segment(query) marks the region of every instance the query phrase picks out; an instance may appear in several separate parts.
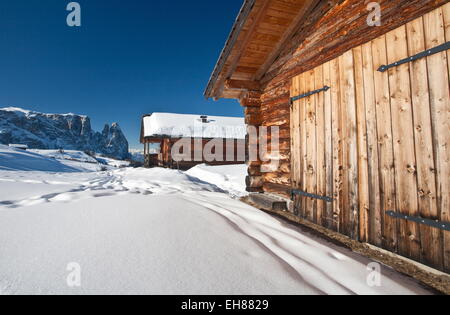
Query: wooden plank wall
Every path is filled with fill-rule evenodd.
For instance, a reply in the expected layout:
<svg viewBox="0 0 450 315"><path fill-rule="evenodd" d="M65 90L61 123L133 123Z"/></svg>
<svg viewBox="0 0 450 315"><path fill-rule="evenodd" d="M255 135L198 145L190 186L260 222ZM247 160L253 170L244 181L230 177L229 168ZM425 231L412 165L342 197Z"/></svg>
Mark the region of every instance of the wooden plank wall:
<svg viewBox="0 0 450 315"><path fill-rule="evenodd" d="M334 198L334 202L329 203L306 197L298 197L295 201L295 211L302 217L361 241L365 241L442 270L450 272L450 233L408 221L395 219L386 215L386 211L392 210L402 214L449 222L450 192L450 92L449 85L450 65L449 52L444 52L393 68L384 73L377 71L380 66L393 63L444 43L450 40L450 3L443 6L370 42L348 51L339 57L293 78L290 93L294 96L327 86L332 87L328 91L295 102L291 108L291 179L293 186L306 192Z"/></svg>

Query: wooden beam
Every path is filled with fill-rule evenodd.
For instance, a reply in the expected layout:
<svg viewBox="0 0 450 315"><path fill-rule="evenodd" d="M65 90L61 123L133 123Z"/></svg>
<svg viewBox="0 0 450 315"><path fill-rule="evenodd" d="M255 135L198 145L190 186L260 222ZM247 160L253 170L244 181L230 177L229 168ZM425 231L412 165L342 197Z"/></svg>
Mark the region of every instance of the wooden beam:
<svg viewBox="0 0 450 315"><path fill-rule="evenodd" d="M224 85L224 81L230 78L235 71L238 66L239 62L251 39L254 34L254 32L257 28L263 19L271 1L269 0L259 0L259 2L262 2L260 9L255 18L252 22L250 27L246 33L243 39L238 47L235 47L235 50L238 50L236 54L229 63L228 71L224 74L221 80L217 85L219 87ZM214 96L220 98L223 91L218 90L222 93L215 93ZM258 4L258 0L255 5Z"/></svg>
<svg viewBox="0 0 450 315"><path fill-rule="evenodd" d="M330 7L326 5L319 9L314 9L304 26L298 30L298 34L287 42L288 47L283 47L280 58L283 62L276 62L261 78L261 85L276 85L297 75L308 71L324 63L334 59L351 49L375 39L380 36L417 18L448 2L448 0L412 0L408 1L394 0L380 0L384 21L380 27L372 27L366 24L367 17L365 2L358 2L338 0L329 0L337 5ZM297 52L301 45L301 53Z"/></svg>
<svg viewBox="0 0 450 315"><path fill-rule="evenodd" d="M235 90L254 91L260 91L261 87L259 82L255 81L234 80L230 79L226 80L224 85L226 90Z"/></svg>
<svg viewBox="0 0 450 315"><path fill-rule="evenodd" d="M257 72L254 77L255 80L260 80L264 75L276 59L280 54L282 49L286 46L286 42L291 39L290 38L297 28L298 29L300 24L303 23L309 14L317 5L321 0L307 0L301 10L297 15L297 16L286 31L271 53L268 58L265 62L260 68Z"/></svg>

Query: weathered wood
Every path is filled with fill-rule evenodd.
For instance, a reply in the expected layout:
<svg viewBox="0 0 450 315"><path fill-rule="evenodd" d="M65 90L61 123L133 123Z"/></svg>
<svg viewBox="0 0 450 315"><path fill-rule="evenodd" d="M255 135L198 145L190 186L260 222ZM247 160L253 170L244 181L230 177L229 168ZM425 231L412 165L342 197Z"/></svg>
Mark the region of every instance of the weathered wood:
<svg viewBox="0 0 450 315"><path fill-rule="evenodd" d="M410 73L412 101L414 124L415 154L417 159L418 205L419 214L424 218L439 220L436 196L436 178L433 171L435 169L431 120L429 87L427 68L427 62L426 58L422 58L411 63L410 68ZM439 269L443 269L442 236L442 232L436 229L424 225L420 225L421 249L421 259L425 264L433 266ZM424 31L423 18L419 18L407 24L408 54L413 56L425 50L425 36Z"/></svg>
<svg viewBox="0 0 450 315"><path fill-rule="evenodd" d="M342 152L341 148L342 144L341 135L341 107L340 76L340 69L339 60L337 59L330 62L331 81L332 117L332 132L333 154L333 194L334 198L333 209L333 214L332 229L336 231L340 231L340 218L342 211L342 191L343 181Z"/></svg>
<svg viewBox="0 0 450 315"><path fill-rule="evenodd" d="M382 73L376 70L382 65L397 61L450 40L450 3L439 9L447 0L379 0L382 10L382 27L367 26L367 1L319 0L317 6L294 28L277 13L270 25L252 16L259 23L258 27L244 27L244 31L255 30L255 38L249 38L248 51L243 52L235 71L227 69L229 75L221 79L231 79L224 94L239 90L242 104L246 105L246 121L260 126L277 126L281 129L279 147L272 152L271 144L262 158L266 161L248 168L249 179L261 186L253 189L290 198L288 187L335 198L331 204L296 195L293 204L295 214L352 237L390 250L440 269L450 270L450 236L436 229L387 216L386 211L449 221L450 172L448 151L450 94L449 83L450 63L446 52L412 62ZM290 97L312 91L325 85L330 86L330 90L290 103ZM241 92L254 87L255 73L262 77L261 92ZM276 46L280 48L277 58L267 63L264 58L271 55ZM286 38L285 44L272 46L268 43ZM267 0L268 12L272 12L274 0ZM287 6L301 3L296 0L282 3ZM282 30L290 29L294 32L286 37ZM261 10L263 2L258 2L255 10ZM273 141L273 134L269 131L268 139ZM259 70L267 66L268 72Z"/></svg>
<svg viewBox="0 0 450 315"><path fill-rule="evenodd" d="M306 174L307 166L307 131L307 114L306 99L301 99L299 102L300 106L299 113L300 133L299 154L299 160L295 163L299 163L299 172L300 176L299 180L299 184L297 187L304 191L307 189L307 178ZM298 211L300 215L304 218L306 217L306 198L301 196L295 196L298 201ZM307 89L305 81L306 74L299 75L299 93L302 94L306 93L306 89Z"/></svg>
<svg viewBox="0 0 450 315"><path fill-rule="evenodd" d="M275 171L273 172L263 173L263 177L265 182L267 182L284 185L291 185L291 182L290 173L286 173L279 171Z"/></svg>
<svg viewBox="0 0 450 315"><path fill-rule="evenodd" d="M263 176L247 176L246 179L246 186L250 188L259 188L263 187L264 180Z"/></svg>
<svg viewBox="0 0 450 315"><path fill-rule="evenodd" d="M332 93L329 89L328 91L324 92L324 133L325 169L325 196L333 196L333 153L332 130ZM326 203L325 207L324 220L323 225L329 228L333 227L332 226L333 216L333 203ZM323 64L323 82L324 86L331 86L331 67L330 63Z"/></svg>
<svg viewBox="0 0 450 315"><path fill-rule="evenodd" d="M244 97L240 102L241 106L246 107L254 107L259 108L261 105L261 100L258 98L254 98Z"/></svg>
<svg viewBox="0 0 450 315"><path fill-rule="evenodd" d="M353 51L350 50L342 56L342 64L343 68L341 74L345 75L341 78L343 93L343 119L343 132L345 139L344 146L344 159L346 162L345 168L346 170L344 194L346 199L345 216L347 235L351 236L353 239L357 239L359 234L359 223L358 184L357 186L358 178L357 141L357 131L355 85L354 70Z"/></svg>
<svg viewBox="0 0 450 315"><path fill-rule="evenodd" d="M450 100L448 62L446 53L443 52L427 58L428 71L430 94L431 117L432 121L434 150L436 165L437 187L437 196L440 219L444 221L450 221L450 180L450 132ZM427 50L445 42L445 34L442 9L438 9L424 16L425 43ZM450 233L444 232L444 270L450 270Z"/></svg>
<svg viewBox="0 0 450 315"><path fill-rule="evenodd" d="M291 109L290 120L291 128L290 126L291 136L291 160L295 161L299 161L299 152L300 154L299 147L300 143L298 142L300 133L300 126L299 117L300 103L301 102L297 101L292 104ZM296 187L299 185L300 178L299 167L299 163L292 163L292 171L291 178L293 186ZM293 79L291 91L291 95L294 95L299 92L299 76Z"/></svg>
<svg viewBox="0 0 450 315"><path fill-rule="evenodd" d="M225 81L224 85L226 89L234 90L253 91L258 91L262 88L259 82L255 81L235 80L230 79Z"/></svg>
<svg viewBox="0 0 450 315"><path fill-rule="evenodd" d="M306 143L307 147L306 156L306 166L304 170L306 181L306 192L313 194L317 194L317 183L316 179L317 173L317 153L316 146L317 148L316 137L316 106L314 97L305 98L306 118ZM305 216L308 220L313 221L314 219L314 214L317 208L317 200L306 198L305 211L306 211ZM315 89L315 72L313 70L306 73L305 78L305 90L312 91Z"/></svg>
<svg viewBox="0 0 450 315"><path fill-rule="evenodd" d="M447 183L442 185L440 188L442 192L441 194L447 194L441 200L441 218L443 221L450 222L450 217L449 184L447 179ZM444 270L450 273L450 233L446 232L444 235ZM445 30L445 40L450 43L450 3L448 3L442 7L444 20ZM441 173L444 177L443 180L445 180L445 176L449 176L449 143L448 132L447 134L447 138L442 141L447 143L446 150L444 156L440 156L444 159L441 163ZM447 112L446 125L444 125L443 129L447 128L447 132L448 130L449 119L448 116L449 101L447 98ZM450 51L447 51L447 56L448 74L450 77Z"/></svg>
<svg viewBox="0 0 450 315"><path fill-rule="evenodd" d="M244 112L245 122L247 125L256 126L260 126L262 122L261 113L261 109L258 107L245 107Z"/></svg>
<svg viewBox="0 0 450 315"><path fill-rule="evenodd" d="M265 192L270 193L274 193L280 195L284 197L289 198L291 197L291 191L292 187L287 185L283 185L267 182L265 182L263 187Z"/></svg>
<svg viewBox="0 0 450 315"><path fill-rule="evenodd" d="M377 124L377 119L374 76L374 69L372 54L372 43L370 42L362 46L363 68L364 83L363 87L364 91L364 101L365 105L367 154L368 172L369 210L369 242L380 247L382 246L382 218L380 200L380 187L379 164Z"/></svg>
<svg viewBox="0 0 450 315"><path fill-rule="evenodd" d="M316 160L316 193L321 196L326 195L326 177L325 170L326 172L325 157L325 126L324 97L324 93L322 92L313 96L315 100L316 108L315 107L316 119L316 147L317 151ZM321 200L317 200L314 216L314 222L321 225L324 225L324 215L326 204L326 202ZM323 80L323 66L315 67L315 83L314 90L322 89L324 85Z"/></svg>
<svg viewBox="0 0 450 315"><path fill-rule="evenodd" d="M415 148L411 102L411 91L409 75L409 64L403 64L388 71L392 119L392 125L394 156L396 192L396 211L406 215L418 216L417 186ZM420 234L418 224L405 220L399 220L399 253L405 256L412 257L417 260L420 260ZM386 35L387 47L387 63L390 64L408 57L408 52L406 36L406 25L390 32Z"/></svg>
<svg viewBox="0 0 450 315"><path fill-rule="evenodd" d="M323 7L318 7L311 17L311 23L303 24L297 31L298 36L290 41L290 46L286 48L279 58L279 62L275 63L262 79L262 83L275 84L314 68L337 57L345 52L380 36L446 3L449 0L379 0L383 14L383 24L379 27L372 27L367 24L367 15L366 2L340 1L331 1L331 6L323 11ZM296 53L300 50L302 54Z"/></svg>
<svg viewBox="0 0 450 315"><path fill-rule="evenodd" d="M251 176L255 177L262 176L261 167L261 165L248 165L248 175Z"/></svg>
<svg viewBox="0 0 450 315"><path fill-rule="evenodd" d="M396 208L395 175L392 130L392 122L388 74L374 71L374 77L376 108L379 158L380 178L381 204L381 214L383 225L383 247L393 252L397 252L397 221L385 214L386 212ZM386 40L386 36L384 35L372 41L373 64L374 69L378 69L381 65L387 64Z"/></svg>
<svg viewBox="0 0 450 315"><path fill-rule="evenodd" d="M357 141L358 177L359 207L359 240L366 242L369 240L369 230L370 202L368 161L367 144L367 130L366 125L367 119L366 117L364 80L363 65L362 46L353 49L354 60L356 95L356 107Z"/></svg>
<svg viewBox="0 0 450 315"><path fill-rule="evenodd" d="M257 206L265 210L274 211L287 211L287 205L286 201L283 201L269 196L265 194L251 194L249 197L250 201L256 205Z"/></svg>

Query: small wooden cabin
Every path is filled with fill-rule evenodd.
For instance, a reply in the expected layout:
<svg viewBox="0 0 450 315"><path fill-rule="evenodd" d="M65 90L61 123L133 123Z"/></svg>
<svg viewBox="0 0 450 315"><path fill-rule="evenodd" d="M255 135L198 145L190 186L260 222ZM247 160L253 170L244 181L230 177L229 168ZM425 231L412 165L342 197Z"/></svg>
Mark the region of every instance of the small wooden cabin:
<svg viewBox="0 0 450 315"><path fill-rule="evenodd" d="M145 167L162 167L186 170L198 164L218 165L245 164L245 156L246 126L243 118L178 114L164 113L154 113L143 117L141 131L141 142L144 146Z"/></svg>
<svg viewBox="0 0 450 315"><path fill-rule="evenodd" d="M261 172L262 161L249 161L249 191L293 200L288 208L295 215L363 242L367 242L441 270L450 271L450 104L449 78L450 6L447 0L314 0L245 0L235 24L217 63L205 92L206 97L216 99L225 98L239 100L245 111L246 123L252 126L280 126L280 149L274 153L280 165L276 171L265 173Z"/></svg>

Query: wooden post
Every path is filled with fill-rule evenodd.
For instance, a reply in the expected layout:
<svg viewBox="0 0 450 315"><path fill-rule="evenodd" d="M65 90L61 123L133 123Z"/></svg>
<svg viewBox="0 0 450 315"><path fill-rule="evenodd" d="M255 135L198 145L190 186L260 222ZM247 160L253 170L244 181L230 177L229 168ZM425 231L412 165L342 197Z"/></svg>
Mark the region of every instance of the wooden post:
<svg viewBox="0 0 450 315"><path fill-rule="evenodd" d="M239 101L244 108L245 118L245 123L250 126L256 127L258 129L261 124L261 112L260 108L261 104L261 92L250 91L250 92L245 93L244 97ZM246 179L247 191L249 192L258 193L263 192L263 186L264 182L263 177L261 173L261 166L262 164L259 158L255 161L251 161L247 160L248 170L248 175ZM250 139L247 137L246 145L248 150L252 147L258 149L258 142L255 146L251 146L249 141L259 141L256 139Z"/></svg>

